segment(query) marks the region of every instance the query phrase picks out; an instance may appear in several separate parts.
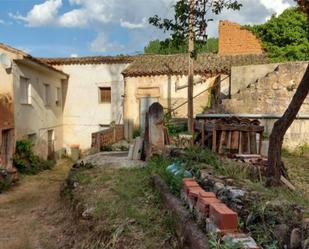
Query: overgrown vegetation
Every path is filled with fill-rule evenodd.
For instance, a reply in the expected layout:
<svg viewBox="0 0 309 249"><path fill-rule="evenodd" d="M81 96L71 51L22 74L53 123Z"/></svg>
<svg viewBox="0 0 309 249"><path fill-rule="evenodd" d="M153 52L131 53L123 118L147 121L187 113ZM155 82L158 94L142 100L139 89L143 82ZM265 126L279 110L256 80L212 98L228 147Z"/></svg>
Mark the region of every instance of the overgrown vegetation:
<svg viewBox="0 0 309 249"><path fill-rule="evenodd" d="M284 156L292 181L295 180L296 185L304 191L295 192L290 190L284 186L271 188L265 187L265 182L260 180L257 173L252 168L243 163L233 161L226 159L220 158L209 150L196 147L190 147L185 150L185 152L173 157L156 157L149 161L148 165L153 174L158 174L167 182L174 194L179 195L182 185L181 178L167 172L166 167L174 162L179 162L196 177L199 178L201 169L205 169L214 176L225 176L232 179L235 185L259 193L260 197L252 202L246 203L246 212L240 218L240 227L245 231L251 234L262 247L271 249L282 248L282 240L276 232L280 225L290 229L296 227L301 227L300 221L301 219L301 209L303 207L306 215L306 208L309 208L308 181L309 177L308 173L309 157L306 159L298 156L298 160L295 160L297 156L291 153L287 156ZM226 244L213 238L210 240L211 248L238 248L237 245ZM301 176L302 178L302 184L296 183ZM295 172L299 172L301 175L297 176ZM301 165L294 165L301 162ZM287 233L292 232L289 229Z"/></svg>
<svg viewBox="0 0 309 249"><path fill-rule="evenodd" d="M19 172L23 174L36 174L40 172L41 171L50 169L54 166L54 162L49 160L45 160L34 154L33 149L33 145L31 141L27 140L21 140L16 142L16 149L15 153L13 157L13 161L14 165Z"/></svg>
<svg viewBox="0 0 309 249"><path fill-rule="evenodd" d="M183 40L181 44L177 44L173 39L167 39L162 41L158 40L154 40L149 42L148 44L144 49L144 53L147 54L167 54L186 53L188 50L188 42L187 40ZM201 42L197 41L196 46L197 51L201 53L217 53L218 51L218 38L210 38L205 42Z"/></svg>
<svg viewBox="0 0 309 249"><path fill-rule="evenodd" d="M170 136L175 136L179 134L180 133L186 132L188 130L187 126L187 122L177 123L174 122L172 117L171 114L167 113L166 113L164 117L164 124L167 129Z"/></svg>
<svg viewBox="0 0 309 249"><path fill-rule="evenodd" d="M176 248L176 241L174 235L174 226L172 217L170 213L162 208L159 195L153 191L151 184L151 171L147 168L113 169L106 165L103 167L98 166L90 167L88 166L72 170L67 180L67 186L63 192L63 196L66 196L75 207L79 214L81 219L87 220L87 226L91 226L91 231L88 229L80 231L74 231L80 234L76 243L82 244L85 248L137 248Z"/></svg>
<svg viewBox="0 0 309 249"><path fill-rule="evenodd" d="M0 164L0 193L7 189L11 185L12 181L12 177Z"/></svg>
<svg viewBox="0 0 309 249"><path fill-rule="evenodd" d="M306 15L302 12L296 8L291 8L284 11L281 15L277 16L272 16L270 20L265 23L260 25L246 26L245 27L253 32L256 36L260 38L262 42L264 47L267 51L268 57L272 59L272 61L277 62L286 61L305 60L309 60L309 52L308 29Z"/></svg>

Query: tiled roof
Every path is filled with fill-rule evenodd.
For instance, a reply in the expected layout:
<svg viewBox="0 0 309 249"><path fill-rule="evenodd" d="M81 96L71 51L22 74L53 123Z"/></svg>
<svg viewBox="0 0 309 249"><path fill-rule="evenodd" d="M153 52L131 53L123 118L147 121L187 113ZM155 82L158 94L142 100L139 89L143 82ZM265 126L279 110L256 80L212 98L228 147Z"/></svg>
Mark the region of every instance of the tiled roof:
<svg viewBox="0 0 309 249"><path fill-rule="evenodd" d="M174 55L149 55L139 56L135 58L133 63L126 68L122 73L126 77L150 76L155 75L164 75L168 74L177 75L186 75L188 70L188 54L176 54ZM215 54L203 53L199 54L194 64L195 74L206 75L229 74L232 66L236 66L256 64L262 64L267 63L267 59L265 55L230 55L222 56Z"/></svg>
<svg viewBox="0 0 309 249"><path fill-rule="evenodd" d="M38 58L42 61L51 65L69 65L78 64L82 65L89 64L123 64L130 63L134 60L135 56L91 56L87 57L74 57L54 58Z"/></svg>
<svg viewBox="0 0 309 249"><path fill-rule="evenodd" d="M63 72L62 71L55 68L48 64L43 61L40 60L36 58L31 56L31 55L24 52L18 49L12 47L8 45L1 43L0 44L0 48L9 52L22 56L23 59L27 59L32 61L44 67L62 74L66 76L69 76Z"/></svg>

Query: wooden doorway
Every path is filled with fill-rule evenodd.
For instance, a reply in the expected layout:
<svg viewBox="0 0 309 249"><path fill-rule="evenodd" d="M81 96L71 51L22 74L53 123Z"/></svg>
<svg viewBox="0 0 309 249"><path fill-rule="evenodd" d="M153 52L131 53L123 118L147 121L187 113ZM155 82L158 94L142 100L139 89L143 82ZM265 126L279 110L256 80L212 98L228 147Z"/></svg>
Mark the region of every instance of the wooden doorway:
<svg viewBox="0 0 309 249"><path fill-rule="evenodd" d="M54 155L55 157L54 144L54 130L48 130L48 150L47 159L49 160L53 160L55 159Z"/></svg>
<svg viewBox="0 0 309 249"><path fill-rule="evenodd" d="M11 161L13 154L14 149L13 132L15 130L11 129L5 129L7 130L2 130L1 150L1 163L4 167L8 169L9 168L12 166L12 161Z"/></svg>

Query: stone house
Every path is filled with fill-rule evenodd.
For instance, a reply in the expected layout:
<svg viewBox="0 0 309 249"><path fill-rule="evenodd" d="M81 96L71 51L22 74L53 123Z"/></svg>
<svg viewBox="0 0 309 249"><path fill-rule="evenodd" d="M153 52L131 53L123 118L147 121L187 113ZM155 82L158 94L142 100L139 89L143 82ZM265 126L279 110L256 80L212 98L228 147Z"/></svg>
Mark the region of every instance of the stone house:
<svg viewBox="0 0 309 249"><path fill-rule="evenodd" d="M0 89L1 101L0 123L1 133L1 158L2 164L8 169L11 165L11 158L15 145L15 141L26 138L33 141L37 153L44 158L52 157L55 151L59 150L63 147L62 134L62 125L63 121L62 117L62 93L68 77L68 75L37 59L30 56L22 51L15 49L3 44L0 44L1 65L0 70L1 85Z"/></svg>

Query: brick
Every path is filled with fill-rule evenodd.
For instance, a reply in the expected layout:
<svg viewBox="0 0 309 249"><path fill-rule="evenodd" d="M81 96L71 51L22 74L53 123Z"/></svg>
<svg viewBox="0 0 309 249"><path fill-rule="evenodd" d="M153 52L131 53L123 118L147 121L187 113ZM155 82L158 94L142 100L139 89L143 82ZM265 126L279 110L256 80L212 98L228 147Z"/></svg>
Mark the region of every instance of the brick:
<svg viewBox="0 0 309 249"><path fill-rule="evenodd" d="M210 204L215 203L222 203L219 199L215 198L209 198L201 197L203 198L198 198L198 200L196 204L196 208L197 210L205 215L205 217L209 217L209 210Z"/></svg>
<svg viewBox="0 0 309 249"><path fill-rule="evenodd" d="M199 194L198 198L216 198L216 197L215 193L211 192L201 191Z"/></svg>
<svg viewBox="0 0 309 249"><path fill-rule="evenodd" d="M222 55L245 54L262 54L264 51L262 47L261 42L253 33L247 30L242 28L239 24L226 21L221 21L219 25L219 54Z"/></svg>
<svg viewBox="0 0 309 249"><path fill-rule="evenodd" d="M192 211L194 207L195 206L198 199L199 193L204 190L200 187L192 186L194 187L189 187L188 192L188 199L190 210Z"/></svg>
<svg viewBox="0 0 309 249"><path fill-rule="evenodd" d="M199 184L195 181L185 181L187 182L183 182L183 189L186 195L187 194L188 196L189 192L189 188L196 187L200 188Z"/></svg>
<svg viewBox="0 0 309 249"><path fill-rule="evenodd" d="M210 205L209 212L209 216L220 230L232 230L237 231L238 223L238 218L237 213L236 213L225 205L226 204L215 203L211 203Z"/></svg>

